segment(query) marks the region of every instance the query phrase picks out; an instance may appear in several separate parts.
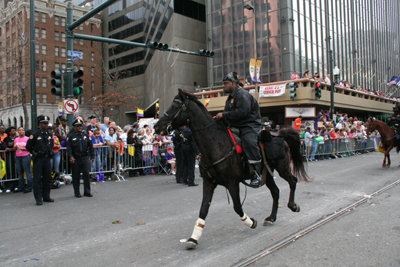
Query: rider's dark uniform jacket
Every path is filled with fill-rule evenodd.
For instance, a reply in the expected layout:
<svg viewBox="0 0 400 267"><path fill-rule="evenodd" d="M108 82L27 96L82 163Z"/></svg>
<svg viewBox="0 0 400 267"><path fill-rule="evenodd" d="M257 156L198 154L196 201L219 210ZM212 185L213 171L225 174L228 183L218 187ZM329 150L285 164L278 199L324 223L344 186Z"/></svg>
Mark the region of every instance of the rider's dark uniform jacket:
<svg viewBox="0 0 400 267"><path fill-rule="evenodd" d="M257 133L260 132L261 126L261 117L260 113L259 106L256 100L250 93L243 89L239 87L229 95L226 101L225 109L223 113L223 117L229 122L231 126L241 128L241 135L244 132L253 131Z"/></svg>

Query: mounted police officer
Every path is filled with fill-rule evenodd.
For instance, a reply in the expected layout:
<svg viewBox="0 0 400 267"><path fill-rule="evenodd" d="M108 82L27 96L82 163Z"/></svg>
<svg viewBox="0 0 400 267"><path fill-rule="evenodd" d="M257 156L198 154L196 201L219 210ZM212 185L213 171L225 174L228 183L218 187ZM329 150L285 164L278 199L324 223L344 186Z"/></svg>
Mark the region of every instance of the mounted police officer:
<svg viewBox="0 0 400 267"><path fill-rule="evenodd" d="M397 103L395 107L393 108L394 114L391 115L387 124L391 127L394 127L396 130L396 145L399 149L400 145L400 103Z"/></svg>
<svg viewBox="0 0 400 267"><path fill-rule="evenodd" d="M54 155L53 147L54 143L53 135L49 133L47 129L50 118L47 116L39 116L38 119L39 126L39 130L36 131L30 136L26 146L26 149L32 154L33 168L33 190L35 199L37 205L41 205L45 202L54 202L54 199L50 198L51 174L51 159Z"/></svg>
<svg viewBox="0 0 400 267"><path fill-rule="evenodd" d="M183 165L184 161L183 157L183 136L181 132L182 128L181 126L180 128L175 130L173 134L174 154L175 152L176 160L176 182L179 183L185 183L183 176Z"/></svg>
<svg viewBox="0 0 400 267"><path fill-rule="evenodd" d="M228 98L227 98L224 112L218 113L213 119L220 119L224 118L231 126L239 129L243 149L249 163L251 174L251 185L258 186L261 182L262 159L257 141L261 131L261 119L259 106L255 98L248 92L240 87L238 87L243 85L238 79L236 72L230 72L223 80L223 91L230 94Z"/></svg>
<svg viewBox="0 0 400 267"><path fill-rule="evenodd" d="M83 197L80 193L80 174L83 173L84 189L84 196L91 197L93 196L90 191L90 179L89 175L91 164L94 160L94 151L93 147L92 142L87 133L82 131L83 125L83 121L80 119L78 119L73 122L74 131L69 134L67 141L67 148L69 161L72 163L72 173L73 185L75 197ZM91 160L88 159L90 155Z"/></svg>

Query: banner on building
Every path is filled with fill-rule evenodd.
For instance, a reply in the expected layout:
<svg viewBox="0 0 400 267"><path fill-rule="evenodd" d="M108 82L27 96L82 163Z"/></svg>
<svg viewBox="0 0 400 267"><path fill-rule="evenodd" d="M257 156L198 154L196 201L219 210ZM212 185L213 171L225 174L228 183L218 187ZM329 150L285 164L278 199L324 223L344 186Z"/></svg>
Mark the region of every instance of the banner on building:
<svg viewBox="0 0 400 267"><path fill-rule="evenodd" d="M285 118L296 118L300 116L300 114L303 118L308 117L312 117L312 118L316 117L316 108L314 107L285 107Z"/></svg>
<svg viewBox="0 0 400 267"><path fill-rule="evenodd" d="M281 84L268 86L260 86L259 89L259 97L275 97L283 95L285 93L286 83L285 84Z"/></svg>
<svg viewBox="0 0 400 267"><path fill-rule="evenodd" d="M64 113L64 103L63 102L59 102L58 105L58 113L59 115L63 115Z"/></svg>
<svg viewBox="0 0 400 267"><path fill-rule="evenodd" d="M156 106L156 111L155 109L156 113L156 118L159 118L159 104L157 101Z"/></svg>
<svg viewBox="0 0 400 267"><path fill-rule="evenodd" d="M256 60L252 58L251 58L249 66L250 76L253 82L256 82L255 74Z"/></svg>
<svg viewBox="0 0 400 267"><path fill-rule="evenodd" d="M262 60L261 62L261 60L257 60L256 63L256 79L258 83L261 83L261 73L260 75L261 71Z"/></svg>

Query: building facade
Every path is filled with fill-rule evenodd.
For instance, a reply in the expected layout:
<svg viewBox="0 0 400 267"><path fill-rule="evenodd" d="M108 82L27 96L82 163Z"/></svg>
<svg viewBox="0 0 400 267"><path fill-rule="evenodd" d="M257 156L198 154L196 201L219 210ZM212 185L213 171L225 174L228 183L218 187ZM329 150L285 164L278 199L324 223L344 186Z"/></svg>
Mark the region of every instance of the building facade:
<svg viewBox="0 0 400 267"><path fill-rule="evenodd" d="M132 107L121 106L118 114L111 117L120 124L131 123L137 120L136 113L136 107L144 109L146 117L155 115L155 103L159 102L161 114L166 110L177 93L179 88L193 91L199 86L206 86L207 80L207 58L175 53L164 52L152 49L116 44L103 43L104 70L106 75L118 78L113 83L117 82L118 86L105 84L104 91L119 90L124 94L134 95L137 99L132 101ZM115 3L103 11L102 15L103 25L103 36L105 37L141 43L160 42L170 45L168 47L197 52L200 49L206 49L205 0L122 0ZM88 1L75 0L74 4L88 5ZM102 1L90 1L90 5L97 6Z"/></svg>
<svg viewBox="0 0 400 267"><path fill-rule="evenodd" d="M386 84L391 77L400 75L400 48L398 35L400 28L399 14L400 10L400 2L396 0L258 0L247 1L239 0L207 0L207 38L211 41L208 48L214 50L215 54L213 61L208 62L208 86L214 86L220 84L224 74L234 70L238 72L240 77L249 77L249 62L254 54L254 42L256 38L257 59L262 60L261 75L261 81L265 83L291 79L292 72L296 71L300 74L309 69L311 76L317 71L322 77L330 73L329 60L329 50L333 51L334 66L338 66L341 71L338 78L370 90L387 91ZM254 6L254 11L243 8L246 3ZM254 37L254 16L256 20L256 29Z"/></svg>
<svg viewBox="0 0 400 267"><path fill-rule="evenodd" d="M7 126L22 126L30 127L30 123L26 126L22 102L26 103L26 108L29 114L27 117L30 121L30 102L31 97L30 76L30 50L29 39L30 25L29 0L16 0L8 3L5 7L0 10L0 80L1 84L0 93L0 114L3 124ZM58 69L65 69L67 59L65 26L66 22L66 11L67 3L55 1L35 1L35 42L37 114L49 115L53 122L58 115L58 104L62 99L51 94L50 75L51 71ZM73 64L78 69L83 70L84 92L79 98L81 115L86 116L90 114L90 110L85 109L85 100L102 93L102 48L101 44L85 40L74 39L74 50L83 52L83 57ZM100 14L78 27L74 32L91 35L101 36L101 25ZM90 7L82 7L74 6L73 14L75 20L90 11Z"/></svg>

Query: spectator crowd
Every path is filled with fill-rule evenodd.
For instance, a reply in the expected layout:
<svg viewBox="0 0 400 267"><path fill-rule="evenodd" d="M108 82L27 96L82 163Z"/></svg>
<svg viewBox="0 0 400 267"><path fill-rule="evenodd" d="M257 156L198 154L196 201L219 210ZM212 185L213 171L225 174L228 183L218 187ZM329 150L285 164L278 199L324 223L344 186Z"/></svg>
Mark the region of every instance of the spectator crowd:
<svg viewBox="0 0 400 267"><path fill-rule="evenodd" d="M170 174L176 175L176 162L172 137L157 135L149 124L139 128L137 121L132 125L119 126L106 116L103 123L97 122L96 116L90 116L86 122L79 116L75 119L83 121L83 132L87 133L92 142L95 157L90 169L92 181L104 181L104 175L112 175L114 170L128 172L130 178L140 175L155 174L160 171L159 164ZM0 124L0 154L1 158L0 173L0 193L21 192L27 193L32 192L32 161L30 153L26 150L26 145L32 134L32 130L26 130L22 127L17 128L12 126L7 128ZM47 131L53 135L54 141L53 151L54 155L51 160L52 180L59 178L61 174L71 174L71 169L67 154L67 139L75 129L68 127L66 117L59 116L56 123L48 125Z"/></svg>

